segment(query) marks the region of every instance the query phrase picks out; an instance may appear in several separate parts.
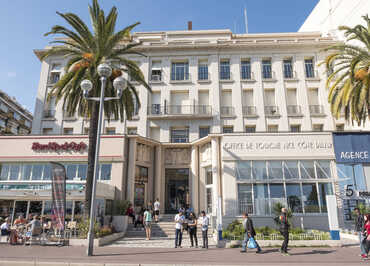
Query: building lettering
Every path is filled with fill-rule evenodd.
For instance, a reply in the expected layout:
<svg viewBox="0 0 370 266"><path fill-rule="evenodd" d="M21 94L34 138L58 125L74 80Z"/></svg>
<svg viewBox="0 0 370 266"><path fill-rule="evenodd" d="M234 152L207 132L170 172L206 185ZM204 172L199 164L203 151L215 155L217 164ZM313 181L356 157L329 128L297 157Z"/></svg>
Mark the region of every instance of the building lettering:
<svg viewBox="0 0 370 266"><path fill-rule="evenodd" d="M341 159L367 159L369 158L368 153L368 151L362 151L360 152L341 152Z"/></svg>
<svg viewBox="0 0 370 266"><path fill-rule="evenodd" d="M329 142L317 141L284 141L280 142L227 142L222 145L225 150L242 151L250 151L255 150L253 151L270 150L318 150L331 149L333 144ZM357 156L364 156L362 157L368 156L367 152L363 152L365 153ZM345 156L350 156L349 154Z"/></svg>

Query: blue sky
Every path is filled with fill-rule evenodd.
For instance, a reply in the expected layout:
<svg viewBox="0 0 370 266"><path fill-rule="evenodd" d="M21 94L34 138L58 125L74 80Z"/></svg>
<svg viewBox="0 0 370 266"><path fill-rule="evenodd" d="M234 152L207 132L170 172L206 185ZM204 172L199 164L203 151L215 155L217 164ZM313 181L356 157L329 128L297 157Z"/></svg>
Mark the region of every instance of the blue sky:
<svg viewBox="0 0 370 266"><path fill-rule="evenodd" d="M246 4L248 13L249 33L278 32L296 32L319 0L204 0L187 0L183 1L171 0L100 0L102 7L108 11L114 4L118 9L119 14L117 27L121 28L138 21L142 22L134 31L184 30L187 26L187 21L193 21L193 30L208 29L230 29L234 32L241 33L245 31L243 15L243 9ZM64 25L62 19L56 15L55 11L76 13L86 21L89 21L87 6L92 0L3 0L0 15L0 81L0 89L13 96L23 105L33 113L40 73L41 64L32 50L45 47L51 39L43 36L54 24Z"/></svg>

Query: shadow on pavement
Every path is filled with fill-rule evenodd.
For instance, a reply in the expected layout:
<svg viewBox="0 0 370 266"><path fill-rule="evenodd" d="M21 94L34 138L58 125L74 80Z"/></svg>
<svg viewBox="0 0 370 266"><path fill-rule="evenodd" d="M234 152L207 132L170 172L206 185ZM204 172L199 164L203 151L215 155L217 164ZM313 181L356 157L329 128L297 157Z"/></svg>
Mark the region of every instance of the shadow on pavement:
<svg viewBox="0 0 370 266"><path fill-rule="evenodd" d="M336 252L336 250L312 250L312 251L297 253L291 253L292 256L301 255L309 255L322 254L320 255L330 254L334 252Z"/></svg>
<svg viewBox="0 0 370 266"><path fill-rule="evenodd" d="M122 253L112 253L98 254L92 255L96 257L113 256L126 256L139 255L158 254L168 254L183 253L209 251L212 249L207 250L203 249L198 250L190 249L183 249L181 250L175 250L157 251L146 252Z"/></svg>

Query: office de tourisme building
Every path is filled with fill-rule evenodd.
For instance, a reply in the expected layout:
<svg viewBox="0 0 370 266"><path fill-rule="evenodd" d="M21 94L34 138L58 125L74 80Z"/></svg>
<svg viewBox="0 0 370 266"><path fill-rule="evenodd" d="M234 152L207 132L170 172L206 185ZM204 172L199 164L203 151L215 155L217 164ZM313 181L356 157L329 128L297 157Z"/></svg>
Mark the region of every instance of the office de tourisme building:
<svg viewBox="0 0 370 266"><path fill-rule="evenodd" d="M337 42L316 32L301 33L251 34L233 34L230 30L179 31L134 33L133 40L143 42L137 49L148 57L131 57L140 67L153 91L149 93L144 87L137 85L142 107L127 124L127 135L123 134L123 122L105 120L101 145L99 181L97 192L99 213L110 212L113 199L129 199L137 207L159 197L163 213L173 213L182 205L191 206L197 213L203 210L214 216L221 210L224 226L245 211L253 215L257 225L272 225L272 209L277 202L287 205L293 210L296 224L303 222L306 228L328 228L328 221L325 195L340 194L344 185L352 182L362 190L367 190L368 165L342 165L335 162L332 131L359 130L345 123L343 116L335 120L331 115L325 86L326 70L317 64L326 57L322 49ZM86 174L89 121L81 117L64 115L61 104L56 105L54 101L46 102L47 92L62 75L66 59L61 56L43 60L32 129L33 136L1 137L0 215L11 215L35 213L50 214L50 161L62 162L67 168L67 217L74 220L81 214ZM338 203L342 226L351 218L351 209L358 201L347 201L338 196ZM34 52L39 57L49 47Z"/></svg>

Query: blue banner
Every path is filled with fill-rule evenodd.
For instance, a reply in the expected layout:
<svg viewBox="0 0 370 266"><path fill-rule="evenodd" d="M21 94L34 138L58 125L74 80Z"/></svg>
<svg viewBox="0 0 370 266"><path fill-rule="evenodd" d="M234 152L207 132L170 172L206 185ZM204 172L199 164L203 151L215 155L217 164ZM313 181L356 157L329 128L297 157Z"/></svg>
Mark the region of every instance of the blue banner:
<svg viewBox="0 0 370 266"><path fill-rule="evenodd" d="M333 133L333 137L334 149L336 160L337 163L347 163L351 164L362 163L370 163L370 132L364 133L358 132L360 133Z"/></svg>

